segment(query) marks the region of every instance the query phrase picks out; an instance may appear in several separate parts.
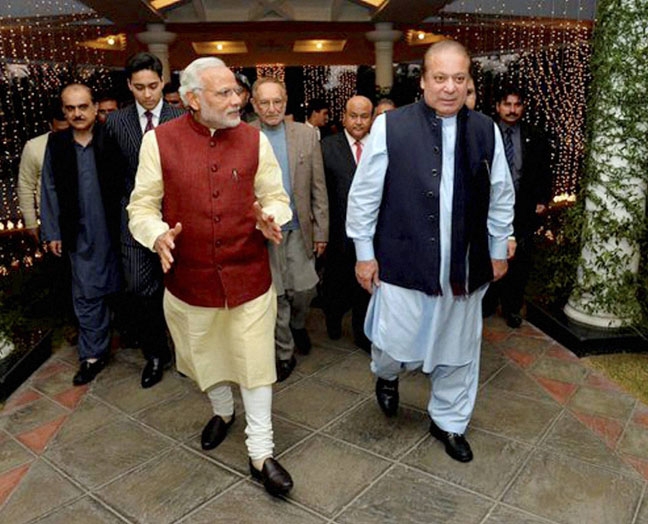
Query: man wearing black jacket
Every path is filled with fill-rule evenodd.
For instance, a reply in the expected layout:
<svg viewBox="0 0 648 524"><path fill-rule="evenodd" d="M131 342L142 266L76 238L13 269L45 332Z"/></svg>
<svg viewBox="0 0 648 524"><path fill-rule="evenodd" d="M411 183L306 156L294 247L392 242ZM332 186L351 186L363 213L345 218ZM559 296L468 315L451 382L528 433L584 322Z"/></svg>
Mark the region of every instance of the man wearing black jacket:
<svg viewBox="0 0 648 524"><path fill-rule="evenodd" d="M523 304L524 292L532 265L533 245L533 235L540 225L547 208L551 195L551 185L552 181L549 162L549 146L547 138L543 132L521 121L524 111L524 96L522 92L511 85L502 90L497 102L496 107L506 155L515 189L516 197L514 225L514 233L517 246L514 258L510 261L508 273L500 280L491 284L487 293L483 300L483 315L488 316L495 312L499 300L502 306L502 313L510 327L517 328L521 325L520 311Z"/></svg>

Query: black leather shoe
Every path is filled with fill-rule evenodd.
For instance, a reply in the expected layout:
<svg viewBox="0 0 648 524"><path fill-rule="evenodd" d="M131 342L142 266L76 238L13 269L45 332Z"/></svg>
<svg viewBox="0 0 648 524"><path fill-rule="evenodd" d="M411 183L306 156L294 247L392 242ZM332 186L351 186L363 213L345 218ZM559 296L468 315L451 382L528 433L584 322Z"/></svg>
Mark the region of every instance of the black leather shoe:
<svg viewBox="0 0 648 524"><path fill-rule="evenodd" d="M210 420L204 428L201 437L201 446L203 450L210 450L215 448L226 438L229 427L234 423L235 417L234 412L229 422L225 422L221 416L216 415L210 419Z"/></svg>
<svg viewBox="0 0 648 524"><path fill-rule="evenodd" d="M454 459L461 462L470 462L473 458L473 454L469 444L463 434L459 434L445 431L440 428L431 420L430 429L430 433L437 439L445 445L445 450L448 455Z"/></svg>
<svg viewBox="0 0 648 524"><path fill-rule="evenodd" d="M290 328L296 348L298 353L304 355L309 355L312 345L310 338L306 329L305 328L297 329L293 329L292 327Z"/></svg>
<svg viewBox="0 0 648 524"><path fill-rule="evenodd" d="M81 363L79 369L73 378L73 385L77 386L84 385L92 381L101 370L105 367L107 360L105 357L100 357L96 362L91 363L86 360Z"/></svg>
<svg viewBox="0 0 648 524"><path fill-rule="evenodd" d="M512 313L506 315L506 322L509 327L514 328L518 328L520 327L522 323L522 319L520 315L518 314Z"/></svg>
<svg viewBox="0 0 648 524"><path fill-rule="evenodd" d="M277 382L282 382L290 376L296 365L296 359L294 356L287 360L276 360L276 364Z"/></svg>
<svg viewBox="0 0 648 524"><path fill-rule="evenodd" d="M253 478L263 484L267 492L274 496L286 495L293 488L293 482L289 473L273 458L267 458L264 462L263 467L261 471L257 470L253 465L251 459L249 462L250 472Z"/></svg>
<svg viewBox="0 0 648 524"><path fill-rule="evenodd" d="M326 324L327 334L330 340L339 340L342 336L342 327L341 320L335 320L332 318L326 317Z"/></svg>
<svg viewBox="0 0 648 524"><path fill-rule="evenodd" d="M150 388L160 382L163 376L163 371L165 367L165 362L160 358L157 357L149 359L142 372L141 383L142 388Z"/></svg>
<svg viewBox="0 0 648 524"><path fill-rule="evenodd" d="M387 417L392 417L396 415L398 408L399 400L398 383L398 379L390 381L378 377L376 384L376 398L381 409Z"/></svg>

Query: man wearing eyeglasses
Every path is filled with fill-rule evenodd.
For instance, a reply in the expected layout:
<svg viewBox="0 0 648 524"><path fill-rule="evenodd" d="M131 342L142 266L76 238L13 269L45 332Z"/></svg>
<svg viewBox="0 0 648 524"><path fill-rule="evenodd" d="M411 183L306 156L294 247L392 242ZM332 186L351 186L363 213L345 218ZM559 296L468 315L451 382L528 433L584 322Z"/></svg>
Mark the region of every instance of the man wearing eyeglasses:
<svg viewBox="0 0 648 524"><path fill-rule="evenodd" d="M276 379L273 339L277 302L270 271L266 241L281 242L281 225L291 219L289 200L282 187L280 170L267 138L258 130L240 121L240 89L233 74L221 60L211 57L194 60L182 73L179 92L190 113L161 125L144 135L135 185L128 208L130 229L135 239L158 254L165 276L164 312L176 349L177 369L194 380L210 399L214 415L203 429L200 442L204 450L214 449L223 441L235 420L231 381L239 385L244 407L250 472L272 495L285 495L292 487L292 478L273 457L273 434L271 418L272 386Z"/></svg>
<svg viewBox="0 0 648 524"><path fill-rule="evenodd" d="M282 171L283 186L290 198L293 219L282 226L284 238L281 244L269 247L273 280L278 296L278 310L275 343L277 355L277 375L279 383L288 378L296 365L295 348L304 355L310 351L311 342L305 326L309 306L313 297L318 278L315 268L315 258L323 254L327 244L329 224L328 201L321 151L317 134L304 124L286 121L285 117L287 98L286 85L277 78L265 77L257 80L254 85L252 102L259 119L260 128L270 141Z"/></svg>

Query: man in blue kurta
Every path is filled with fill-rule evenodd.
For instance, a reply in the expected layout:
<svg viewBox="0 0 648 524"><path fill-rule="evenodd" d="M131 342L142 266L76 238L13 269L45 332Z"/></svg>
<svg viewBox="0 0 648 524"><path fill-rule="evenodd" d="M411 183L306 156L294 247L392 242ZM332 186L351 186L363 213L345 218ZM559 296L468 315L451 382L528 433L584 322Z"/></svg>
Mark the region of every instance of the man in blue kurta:
<svg viewBox="0 0 648 524"><path fill-rule="evenodd" d="M376 394L380 407L387 416L396 416L398 405L398 375L402 368L420 368L431 376L431 393L427 411L431 418L430 433L444 444L448 455L465 463L474 456L464 435L474 407L478 382L482 327L481 301L490 281L499 279L507 272L507 240L512 231L514 191L503 150L501 136L490 118L465 108L470 59L465 47L450 39L431 46L425 56L421 84L423 100L377 117L350 190L347 215L347 235L354 240L357 255L356 278L372 295L365 322L365 333L372 342L372 370L377 377Z"/></svg>
<svg viewBox="0 0 648 524"><path fill-rule="evenodd" d="M108 139L100 126L95 126L97 107L93 100L91 90L83 84L70 84L61 93L62 108L71 128L50 137L46 151L42 175L41 194L41 235L51 253L60 257L64 252L69 256L72 270L72 291L74 311L79 323L79 338L78 347L80 367L73 379L74 385L82 385L92 381L105 365L110 344L108 297L120 289L119 252L120 197L123 190L123 179L120 175L125 169L121 155L115 143Z"/></svg>

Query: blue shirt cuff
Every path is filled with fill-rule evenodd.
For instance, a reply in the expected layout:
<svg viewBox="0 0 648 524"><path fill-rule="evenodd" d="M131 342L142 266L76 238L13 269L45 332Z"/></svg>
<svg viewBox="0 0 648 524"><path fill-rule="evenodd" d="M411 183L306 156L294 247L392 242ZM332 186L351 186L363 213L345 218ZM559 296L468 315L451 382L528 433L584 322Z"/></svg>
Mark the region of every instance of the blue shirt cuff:
<svg viewBox="0 0 648 524"><path fill-rule="evenodd" d="M508 237L502 238L496 238L489 236L489 250L491 259L500 260L507 260L507 255Z"/></svg>
<svg viewBox="0 0 648 524"><path fill-rule="evenodd" d="M356 257L358 261L366 261L373 260L375 257L373 245L373 240L354 239L354 243L356 252Z"/></svg>

